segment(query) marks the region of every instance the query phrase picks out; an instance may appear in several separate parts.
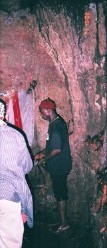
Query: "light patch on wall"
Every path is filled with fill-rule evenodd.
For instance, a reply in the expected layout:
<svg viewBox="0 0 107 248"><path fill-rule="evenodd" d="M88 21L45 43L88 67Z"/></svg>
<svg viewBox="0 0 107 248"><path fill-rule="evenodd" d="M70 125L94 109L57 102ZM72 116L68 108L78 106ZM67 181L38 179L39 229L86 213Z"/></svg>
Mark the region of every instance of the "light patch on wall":
<svg viewBox="0 0 107 248"><path fill-rule="evenodd" d="M89 9L92 10L92 11L96 17L96 22L97 20L97 15L96 4L94 3L90 3L89 5Z"/></svg>
<svg viewBox="0 0 107 248"><path fill-rule="evenodd" d="M101 105L99 101L100 99L100 95L98 93L95 98L95 105L100 112L101 108Z"/></svg>
<svg viewBox="0 0 107 248"><path fill-rule="evenodd" d="M85 36L89 35L90 27L92 16L90 11L86 11L84 15L85 28L84 35L87 35Z"/></svg>
<svg viewBox="0 0 107 248"><path fill-rule="evenodd" d="M106 110L107 102L106 97L102 97L102 105L104 110L105 108L105 112Z"/></svg>
<svg viewBox="0 0 107 248"><path fill-rule="evenodd" d="M106 111L107 102L105 97L100 98L102 97L98 94L97 94L95 98L95 105L98 109L100 112L101 108L104 108L102 109Z"/></svg>

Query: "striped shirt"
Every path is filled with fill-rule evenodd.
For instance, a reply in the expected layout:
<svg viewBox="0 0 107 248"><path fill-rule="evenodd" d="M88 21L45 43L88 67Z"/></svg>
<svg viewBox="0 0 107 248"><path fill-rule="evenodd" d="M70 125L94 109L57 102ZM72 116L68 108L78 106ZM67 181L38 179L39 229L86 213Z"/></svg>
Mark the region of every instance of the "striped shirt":
<svg viewBox="0 0 107 248"><path fill-rule="evenodd" d="M2 124L4 125L0 125L0 199L3 199L15 202L21 202L22 210L27 216L27 223L29 227L33 227L33 211L32 196L29 188L25 178L25 174L29 173L32 168L33 165L31 157L26 145L26 143L22 134L13 128L8 126L7 124Z"/></svg>

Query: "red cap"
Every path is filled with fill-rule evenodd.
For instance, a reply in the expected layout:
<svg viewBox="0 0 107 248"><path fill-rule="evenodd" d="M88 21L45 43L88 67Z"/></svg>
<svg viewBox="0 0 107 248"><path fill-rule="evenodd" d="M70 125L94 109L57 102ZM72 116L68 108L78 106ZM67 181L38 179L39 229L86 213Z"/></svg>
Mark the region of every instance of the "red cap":
<svg viewBox="0 0 107 248"><path fill-rule="evenodd" d="M40 106L39 104L39 109L50 109L55 110L56 108L55 102L49 98L48 99L41 101Z"/></svg>

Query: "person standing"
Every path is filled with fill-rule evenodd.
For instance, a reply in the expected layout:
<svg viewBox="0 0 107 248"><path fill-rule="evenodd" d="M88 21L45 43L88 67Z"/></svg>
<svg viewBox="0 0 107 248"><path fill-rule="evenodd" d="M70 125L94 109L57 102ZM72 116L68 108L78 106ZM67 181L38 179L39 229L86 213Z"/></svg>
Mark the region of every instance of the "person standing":
<svg viewBox="0 0 107 248"><path fill-rule="evenodd" d="M57 113L56 109L56 105L54 101L49 98L47 99L42 101L39 106L39 110L41 115L43 119L48 121L49 125L46 142L46 147L43 152L38 153L35 157L36 160L38 160L38 165L45 163L45 167L48 172L50 173L54 195L56 199L61 221L60 225L56 231L57 233L68 229L69 227L68 223L67 222L67 201L68 197L67 180L67 176L69 173L72 167L72 158L69 143L69 137L68 133L67 126L63 118Z"/></svg>
<svg viewBox="0 0 107 248"><path fill-rule="evenodd" d="M5 120L6 110L6 103L0 98L0 248L20 248L22 247L24 228L24 223L27 221L28 226L31 228L33 227L33 207L32 196L28 185L25 176L28 172L29 173L33 166L32 160L26 144L25 140L23 136L19 131L8 125Z"/></svg>

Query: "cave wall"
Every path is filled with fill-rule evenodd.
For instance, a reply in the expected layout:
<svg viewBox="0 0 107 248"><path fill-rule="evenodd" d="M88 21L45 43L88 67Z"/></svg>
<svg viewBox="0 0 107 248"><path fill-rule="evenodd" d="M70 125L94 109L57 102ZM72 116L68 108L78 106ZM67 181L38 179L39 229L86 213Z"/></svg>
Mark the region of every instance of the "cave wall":
<svg viewBox="0 0 107 248"><path fill-rule="evenodd" d="M68 208L70 216L74 217L79 215L86 223L90 218L90 211L96 191L96 170L101 167L100 158L98 160L99 152L96 157L96 152L90 150L85 141L88 135L92 137L104 129L106 122L106 55L107 51L106 38L106 27L105 23L106 19L104 6L101 2L97 4L92 3L85 6L82 18L82 27L79 27L79 22L77 17L77 27L74 21L72 13L69 15L65 8L61 8L60 12L56 13L52 8L45 6L39 6L31 13L30 9L20 9L19 4L17 11L15 8L8 13L3 11L0 12L0 32L1 36L0 43L0 59L1 63L0 70L0 92L11 96L12 90L19 91L23 89L27 90L32 80L37 80L37 85L33 93L35 100L35 136L32 148L33 154L45 147L45 140L47 129L47 123L39 116L38 106L41 100L48 97L52 98L56 103L58 113L63 116L68 125L69 131L69 137L73 160L73 168L68 179L69 195ZM49 190L46 191L47 196L51 196L52 192ZM95 166L92 165L95 159ZM36 173L33 171L32 175Z"/></svg>

